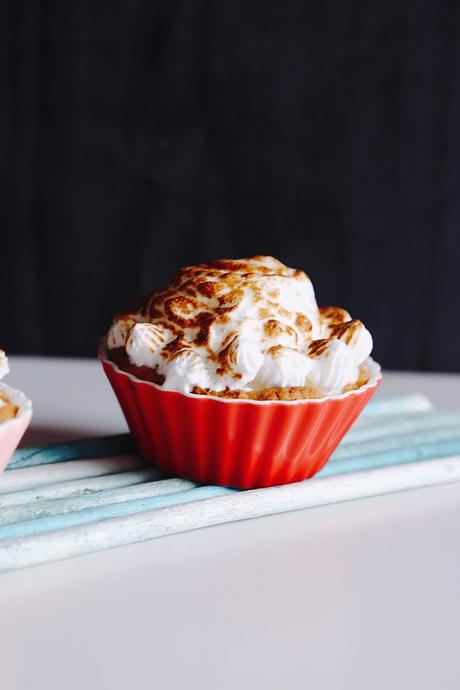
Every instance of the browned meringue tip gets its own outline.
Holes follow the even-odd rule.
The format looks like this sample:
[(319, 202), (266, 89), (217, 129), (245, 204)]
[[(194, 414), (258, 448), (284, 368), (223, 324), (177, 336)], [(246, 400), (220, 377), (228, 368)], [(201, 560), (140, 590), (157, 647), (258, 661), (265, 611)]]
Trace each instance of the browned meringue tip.
[(344, 309), (339, 307), (331, 306), (325, 307), (319, 307), (320, 321), (325, 325), (340, 324), (348, 321), (351, 319), (351, 315)]
[(317, 358), (322, 356), (326, 351), (328, 347), (330, 340), (328, 337), (323, 339), (319, 339), (312, 341), (308, 348), (307, 352), (309, 357), (313, 358)]
[(363, 323), (359, 320), (351, 320), (344, 323), (338, 323), (331, 326), (329, 332), (330, 338), (336, 338), (343, 341), (347, 345), (351, 343), (354, 337), (363, 327)]

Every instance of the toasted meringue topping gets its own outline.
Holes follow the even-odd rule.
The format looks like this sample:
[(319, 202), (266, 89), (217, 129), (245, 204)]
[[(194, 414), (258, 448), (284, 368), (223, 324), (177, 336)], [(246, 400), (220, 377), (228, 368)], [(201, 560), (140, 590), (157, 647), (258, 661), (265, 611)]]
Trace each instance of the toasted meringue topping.
[(124, 346), (132, 365), (154, 368), (165, 380), (163, 385), (165, 389), (191, 391), (194, 386), (219, 391), (243, 389), (256, 390), (266, 387), (280, 387), (318, 385), (327, 393), (357, 380), (357, 368), (368, 356), (372, 348), (372, 338), (361, 322), (352, 320), (347, 311), (336, 307), (317, 308), (312, 282), (304, 272), (287, 267), (272, 257), (258, 256), (248, 259), (215, 261), (181, 269), (169, 286), (155, 291), (145, 299), (140, 310), (116, 317), (108, 333), (107, 346), (109, 350)]
[(298, 331), (293, 327), (275, 319), (269, 319), (264, 322), (263, 328), (265, 339), (267, 343), (273, 342), (277, 344), (286, 346), (287, 347), (296, 348), (300, 337)]
[(325, 338), (331, 337), (331, 328), (337, 324), (341, 324), (351, 320), (350, 314), (345, 310), (339, 307), (319, 307), (319, 315), (321, 326), (321, 335)]
[(258, 373), (256, 383), (258, 388), (301, 386), (305, 385), (306, 378), (311, 369), (312, 361), (306, 355), (294, 349), (279, 345), (274, 347), (269, 348), (265, 355), (263, 364)]
[(137, 366), (147, 366), (153, 368), (157, 366), (161, 361), (161, 351), (168, 341), (172, 339), (173, 335), (170, 331), (158, 324), (140, 323), (136, 323), (129, 332), (126, 342), (125, 348), (131, 362)]
[(216, 373), (222, 378), (216, 390), (222, 389), (222, 387), (235, 388), (235, 383), (238, 382), (238, 388), (246, 387), (254, 379), (264, 360), (264, 356), (257, 341), (237, 335), (233, 337), (229, 344), (223, 349), (219, 355), (219, 366)]
[(349, 346), (354, 363), (359, 365), (369, 356), (373, 348), (373, 341), (370, 333), (361, 321), (357, 320), (351, 320), (344, 323), (332, 326), (330, 332), (330, 337), (339, 339)]
[(163, 374), (167, 383), (167, 389), (170, 390), (188, 393), (196, 386), (203, 388), (209, 387), (210, 381), (206, 367), (202, 359), (198, 353), (191, 349), (184, 349), (178, 353), (166, 363), (159, 366), (159, 372)]
[(107, 342), (109, 349), (113, 349), (125, 346), (129, 332), (135, 324), (142, 320), (138, 314), (133, 314), (129, 313), (127, 314), (120, 314), (116, 316), (107, 334)]
[(308, 376), (309, 383), (314, 386), (323, 390), (328, 393), (335, 393), (340, 391), (345, 386), (356, 382), (359, 375), (359, 366), (355, 363), (352, 349), (342, 340), (335, 338), (330, 338), (317, 341), (313, 341), (309, 348), (308, 353), (312, 366)]

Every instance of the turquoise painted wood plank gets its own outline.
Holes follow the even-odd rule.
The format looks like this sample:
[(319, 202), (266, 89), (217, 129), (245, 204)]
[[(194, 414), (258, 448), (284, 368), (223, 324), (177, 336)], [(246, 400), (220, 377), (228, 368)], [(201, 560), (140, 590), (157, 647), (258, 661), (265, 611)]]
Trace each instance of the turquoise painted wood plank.
[(408, 463), (421, 462), (435, 458), (443, 458), (460, 455), (460, 439), (453, 440), (419, 446), (399, 448), (383, 453), (378, 453), (371, 455), (363, 455), (355, 457), (346, 457), (339, 459), (330, 460), (316, 477), (323, 477), (352, 473), (356, 471), (369, 470), (386, 467), (396, 466)]
[(377, 423), (369, 425), (355, 425), (346, 435), (340, 444), (346, 445), (362, 441), (389, 436), (407, 435), (420, 431), (435, 430), (447, 428), (460, 428), (460, 413), (443, 413), (423, 412), (421, 413), (379, 418)]
[(209, 526), (284, 512), (341, 502), (426, 486), (431, 486), (460, 480), (460, 456), (442, 459), (438, 458), (430, 461), (330, 477), (318, 478), (284, 486), (241, 492), (233, 492), (223, 495), (178, 505), (174, 505), (103, 520), (96, 523), (79, 525), (65, 529), (22, 538), (0, 541), (0, 571), (6, 571), (76, 556)]
[[(0, 525), (42, 517), (67, 513), (93, 507), (143, 498), (161, 493), (170, 493), (191, 488), (195, 485), (185, 480), (171, 479), (156, 483), (156, 488), (151, 481), (161, 478), (161, 473), (153, 467), (134, 473), (126, 473), (127, 479), (123, 481), (123, 473), (110, 478), (78, 480), (63, 487), (53, 485), (36, 490), (30, 490), (0, 495)], [(418, 445), (460, 438), (460, 415), (427, 415), (426, 413), (405, 419), (398, 425), (394, 419), (392, 423), (400, 431), (412, 431), (412, 433), (380, 438), (366, 438), (362, 441), (342, 445), (334, 455), (330, 462), (339, 463), (346, 459), (351, 459), (351, 463), (332, 466), (324, 471), (333, 473), (337, 468), (344, 473), (357, 468), (362, 469), (369, 466), (369, 456), (405, 448), (413, 448), (414, 454)], [(355, 459), (360, 456), (366, 456), (364, 460), (356, 465)], [(380, 458), (380, 463), (386, 465), (388, 457)], [(382, 424), (384, 432), (393, 428)], [(142, 480), (150, 483), (139, 486)], [(366, 433), (376, 429), (362, 429)], [(98, 482), (93, 489), (91, 482)], [(391, 462), (395, 461), (391, 455)], [(447, 425), (444, 429), (441, 424)]]
[(6, 469), (10, 470), (25, 467), (29, 467), (71, 460), (79, 460), (137, 453), (137, 450), (130, 434), (126, 433), (111, 436), (97, 437), (42, 447), (21, 448), (15, 452)]
[(370, 456), (380, 453), (387, 453), (396, 450), (409, 447), (428, 446), (446, 441), (451, 441), (460, 440), (460, 425), (455, 425), (444, 428), (427, 429), (425, 428), (405, 435), (387, 436), (359, 441), (341, 445), (336, 450), (329, 461), (331, 463), (341, 459), (357, 457), (358, 456)]
[(194, 488), (176, 493), (128, 501), (124, 503), (118, 503), (85, 509), (75, 512), (20, 522), (0, 527), (0, 540), (21, 538), (67, 528), (72, 526), (98, 522), (110, 518), (125, 516), (140, 512), (162, 508), (166, 506), (181, 504), (225, 495), (234, 491), (223, 487), (211, 486)]
[(0, 511), (0, 526), (30, 520), (80, 511), (88, 508), (92, 508), (157, 496), (176, 493), (194, 488), (198, 485), (191, 481), (175, 478), (158, 481), (149, 481), (144, 483), (96, 492), (86, 492), (80, 495), (54, 500), (43, 500), (23, 505), (15, 505), (8, 507), (3, 507)]
[(413, 412), (424, 412), (432, 410), (433, 406), (429, 398), (425, 395), (421, 393), (415, 393), (407, 395), (382, 397), (372, 399), (364, 409), (361, 414), (362, 419), (375, 416), (395, 415)]
[[(99, 459), (91, 452), (104, 453), (131, 439), (128, 435), (86, 440), (35, 450), (17, 459), (27, 466), (4, 474), (0, 481), (0, 542), (0, 570), (29, 565), (209, 525), (317, 505), (420, 486), (460, 480), (460, 414), (437, 414), (430, 412), (431, 404), (425, 396), (416, 394), (373, 401), (323, 470), (313, 479), (284, 487), (249, 491), (241, 491), (210, 486), (198, 486), (181, 478), (163, 479), (161, 473), (136, 456), (121, 459), (103, 455)], [(40, 456), (46, 459), (49, 453), (51, 467), (37, 467)], [(87, 459), (77, 460), (77, 443)], [(132, 475), (132, 485), (128, 476), (124, 484), (123, 475)], [(66, 460), (74, 460), (66, 468)]]
[(37, 503), (87, 495), (93, 495), (108, 490), (135, 485), (164, 478), (165, 474), (155, 467), (149, 467), (138, 471), (128, 471), (107, 475), (80, 479), (59, 483), (52, 483), (32, 488), (0, 494), (0, 511), (12, 506), (19, 506), (29, 504), (33, 505)]
[(137, 455), (81, 460), (75, 460), (69, 463), (65, 462), (53, 464), (52, 469), (47, 465), (18, 469), (3, 473), (0, 479), (0, 494), (9, 492), (41, 486), (52, 483), (58, 483), (75, 479), (107, 475), (122, 472), (142, 469), (147, 466), (147, 462)]
[[(128, 515), (138, 512), (192, 500), (200, 500), (225, 494), (234, 490), (211, 486), (204, 486), (191, 489), (166, 496), (130, 500), (110, 505), (100, 505), (64, 514), (59, 514), (49, 517), (26, 521), (0, 527), (0, 539), (18, 538), (46, 532), (117, 516)], [(329, 462), (317, 477), (337, 476), (365, 470), (388, 467), (429, 460), (435, 458), (441, 458), (451, 455), (460, 455), (460, 438), (419, 446), (399, 447), (383, 453), (349, 456), (343, 457)]]

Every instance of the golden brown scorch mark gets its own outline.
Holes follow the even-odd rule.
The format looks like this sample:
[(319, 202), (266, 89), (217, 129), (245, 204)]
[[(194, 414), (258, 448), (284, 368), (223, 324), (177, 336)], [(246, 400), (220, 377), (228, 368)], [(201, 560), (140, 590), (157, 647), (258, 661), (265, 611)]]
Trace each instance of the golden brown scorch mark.
[(344, 323), (338, 324), (333, 325), (330, 330), (330, 338), (336, 338), (342, 340), (346, 345), (350, 344), (355, 334), (359, 331), (362, 326), (362, 322), (358, 320), (351, 320)]
[(305, 315), (301, 313), (297, 313), (295, 324), (300, 333), (305, 337), (309, 336), (312, 330), (312, 326), (311, 322)]
[(308, 355), (313, 358), (319, 357), (325, 353), (328, 347), (329, 339), (319, 339), (313, 341), (308, 348)]
[(350, 319), (348, 312), (340, 307), (329, 306), (327, 307), (320, 307), (319, 310), (320, 320), (327, 325), (342, 323)]

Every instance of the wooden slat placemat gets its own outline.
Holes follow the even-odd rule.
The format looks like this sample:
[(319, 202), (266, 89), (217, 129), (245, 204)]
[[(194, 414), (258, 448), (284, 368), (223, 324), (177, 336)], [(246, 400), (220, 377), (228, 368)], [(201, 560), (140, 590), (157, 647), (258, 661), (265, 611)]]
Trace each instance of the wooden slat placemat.
[(415, 394), (372, 401), (321, 472), (316, 477), (302, 482), (273, 488), (242, 491), (215, 486), (202, 486), (190, 481), (168, 476), (145, 462), (137, 453), (129, 434), (84, 440), (42, 448), (19, 449), (0, 478), (0, 572), (39, 564), (207, 526), (398, 491), (460, 480), (460, 413), (436, 414), (426, 396)]

